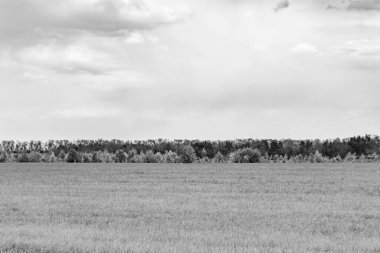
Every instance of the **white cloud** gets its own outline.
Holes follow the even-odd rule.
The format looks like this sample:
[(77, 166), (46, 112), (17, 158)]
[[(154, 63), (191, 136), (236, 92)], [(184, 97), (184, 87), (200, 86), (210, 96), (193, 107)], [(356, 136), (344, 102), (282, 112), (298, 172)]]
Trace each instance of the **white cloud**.
[(297, 45), (291, 49), (292, 53), (297, 54), (314, 54), (319, 52), (319, 50), (313, 45), (306, 43), (302, 43)]
[(359, 40), (349, 41), (347, 42), (342, 46), (340, 48), (341, 51), (349, 54), (359, 56), (380, 57), (380, 39), (376, 40), (362, 39), (364, 40)]
[(327, 5), (327, 9), (342, 9), (356, 11), (379, 11), (380, 9), (380, 0), (329, 0)]
[(96, 118), (102, 118), (115, 117), (119, 115), (119, 110), (117, 109), (106, 108), (88, 107), (79, 107), (75, 108), (68, 108), (56, 110), (53, 111), (43, 115), (38, 118), (43, 119), (65, 119)]
[(126, 43), (129, 44), (139, 44), (144, 42), (145, 41), (145, 37), (139, 32), (132, 32), (125, 40)]
[(110, 60), (108, 55), (103, 52), (97, 52), (88, 47), (86, 47), (79, 45), (73, 44), (65, 46), (54, 43), (47, 44), (39, 44), (21, 49), (16, 55), (16, 59), (19, 63), (34, 66), (39, 66), (40, 68), (51, 69), (55, 71), (77, 74), (91, 74), (96, 75), (103, 74), (115, 67)]

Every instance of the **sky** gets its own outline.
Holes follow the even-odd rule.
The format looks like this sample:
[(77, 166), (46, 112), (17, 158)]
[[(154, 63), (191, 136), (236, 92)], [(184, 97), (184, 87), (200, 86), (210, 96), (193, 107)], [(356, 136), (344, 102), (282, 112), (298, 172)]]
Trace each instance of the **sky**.
[(0, 139), (28, 140), (37, 139), (126, 139), (130, 140), (163, 138), (172, 139), (184, 139), (289, 138), (299, 139), (348, 137), (361, 134), (380, 134), (380, 0), (133, 0), (0, 0), (0, 99), (2, 106), (0, 117)]

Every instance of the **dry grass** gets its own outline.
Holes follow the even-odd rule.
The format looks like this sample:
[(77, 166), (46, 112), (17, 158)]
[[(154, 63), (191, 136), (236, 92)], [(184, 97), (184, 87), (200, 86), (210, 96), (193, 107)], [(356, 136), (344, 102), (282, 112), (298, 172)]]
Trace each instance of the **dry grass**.
[(162, 164), (158, 165), (114, 164), (73, 165), (63, 164), (1, 164), (0, 169), (0, 252), (213, 252), (357, 252), (380, 253), (380, 164), (271, 164), (242, 165), (226, 164), (200, 164), (192, 165)]

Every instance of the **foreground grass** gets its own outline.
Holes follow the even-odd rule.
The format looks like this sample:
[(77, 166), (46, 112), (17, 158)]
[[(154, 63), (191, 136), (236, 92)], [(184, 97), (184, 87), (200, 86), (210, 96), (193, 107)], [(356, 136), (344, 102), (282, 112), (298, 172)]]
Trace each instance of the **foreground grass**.
[(361, 252), (380, 253), (380, 164), (272, 164), (241, 165), (227, 164), (184, 165), (172, 164), (139, 165), (131, 164), (94, 164), (88, 165), (50, 164), (1, 164), (0, 169), (0, 252), (216, 252)]

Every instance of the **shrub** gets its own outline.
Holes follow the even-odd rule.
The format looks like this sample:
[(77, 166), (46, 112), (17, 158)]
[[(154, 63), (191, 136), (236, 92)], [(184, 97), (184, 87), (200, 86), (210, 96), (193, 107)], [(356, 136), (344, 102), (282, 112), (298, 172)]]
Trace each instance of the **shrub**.
[(179, 163), (181, 162), (181, 158), (177, 153), (170, 150), (168, 151), (166, 151), (165, 154), (162, 155), (162, 161), (166, 163)]
[(294, 157), (294, 162), (297, 163), (305, 162), (306, 161), (304, 156), (300, 154)]
[(365, 162), (366, 160), (366, 158), (364, 154), (361, 154), (358, 159), (359, 162)]
[(205, 148), (203, 148), (201, 152), (201, 158), (203, 158), (207, 157), (207, 152)]
[(195, 151), (193, 147), (189, 145), (188, 145), (183, 148), (181, 156), (181, 162), (184, 163), (193, 163), (197, 158)]
[(127, 158), (129, 162), (133, 163), (137, 163), (139, 162), (138, 159), (138, 154), (136, 149), (132, 149), (132, 150), (128, 152), (128, 156)]
[(144, 163), (148, 162), (146, 160), (146, 156), (144, 152), (142, 151), (141, 150), (140, 155), (139, 153), (136, 157), (138, 163)]
[(160, 153), (162, 152), (157, 152), (155, 155), (156, 159), (158, 162), (159, 163), (163, 163), (164, 162), (164, 158), (162, 154)]
[(145, 154), (145, 162), (148, 163), (159, 163), (159, 161), (157, 157), (152, 150), (148, 150)]
[(118, 150), (115, 154), (115, 162), (118, 163), (122, 163), (126, 162), (127, 157), (123, 150)]
[(71, 163), (80, 163), (82, 160), (80, 155), (76, 150), (72, 149), (71, 149), (66, 156), (66, 162)]
[(236, 152), (235, 153), (233, 157), (233, 162), (236, 163), (260, 163), (261, 154), (259, 150), (257, 149), (253, 150), (252, 148), (243, 148), (245, 149), (241, 149)]
[(317, 150), (312, 156), (311, 154), (311, 162), (314, 163), (323, 163), (325, 159), (324, 158), (322, 154)]
[(0, 152), (0, 163), (5, 163), (7, 160), (7, 154), (4, 152)]
[(283, 156), (282, 163), (288, 163), (289, 161), (289, 159), (287, 155), (286, 154)]
[(350, 152), (346, 155), (345, 160), (347, 162), (355, 162), (356, 160), (356, 154), (351, 154)]
[(282, 155), (275, 154), (275, 155), (271, 157), (271, 161), (274, 163), (282, 163), (285, 161), (283, 161), (284, 159)]
[(7, 161), (13, 162), (17, 162), (18, 160), (19, 154), (11, 153), (12, 154), (7, 154)]
[(332, 158), (331, 161), (331, 162), (335, 163), (340, 162), (342, 162), (342, 159), (340, 155), (336, 155), (338, 156)]
[(206, 156), (207, 157), (203, 157), (195, 161), (198, 163), (210, 163), (210, 159)]
[(146, 156), (142, 150), (139, 155), (135, 149), (132, 149), (128, 154), (128, 161), (132, 163), (144, 163), (148, 162), (146, 160)]
[(373, 155), (368, 155), (367, 157), (368, 161), (373, 162), (378, 162), (379, 160), (379, 156), (375, 153), (371, 154)]
[(39, 152), (33, 151), (28, 155), (29, 162), (36, 163), (41, 162), (42, 155)]
[(92, 152), (92, 159), (91, 159), (93, 163), (101, 163), (101, 161), (98, 155), (98, 152)]
[(214, 163), (222, 163), (226, 160), (225, 159), (224, 155), (220, 152), (218, 151), (215, 155), (215, 156), (213, 160)]
[(262, 156), (260, 159), (260, 163), (271, 163), (272, 162), (269, 157), (265, 156)]
[(80, 153), (81, 162), (84, 163), (91, 163), (92, 161), (92, 154), (88, 153)]
[(66, 157), (66, 154), (64, 150), (60, 150), (59, 154), (58, 155), (57, 159), (61, 161), (65, 161)]
[(106, 150), (104, 151), (98, 151), (94, 153), (93, 152), (92, 160), (93, 162), (100, 163), (110, 163), (114, 162), (115, 158), (114, 155), (113, 155)]
[(56, 161), (57, 159), (54, 154), (54, 152), (50, 153), (52, 154), (43, 154), (41, 158), (41, 161), (44, 162), (51, 163)]
[(17, 161), (20, 163), (25, 163), (29, 162), (29, 158), (26, 152), (22, 152), (17, 158)]

